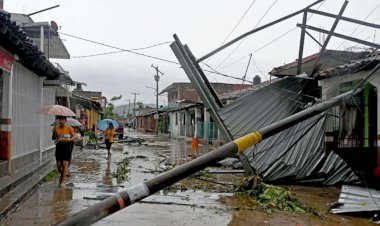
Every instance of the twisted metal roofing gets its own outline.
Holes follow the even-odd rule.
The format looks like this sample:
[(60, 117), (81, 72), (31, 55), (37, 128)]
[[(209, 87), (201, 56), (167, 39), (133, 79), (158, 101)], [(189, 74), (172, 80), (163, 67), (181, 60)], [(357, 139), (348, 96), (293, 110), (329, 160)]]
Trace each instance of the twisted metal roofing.
[[(263, 177), (266, 181), (275, 181), (286, 180), (295, 182), (327, 184), (328, 185), (344, 182), (352, 182), (358, 179), (354, 173), (342, 159), (333, 152), (325, 156), (324, 149), (324, 139), (325, 115), (318, 115), (293, 126), (275, 135), (264, 140), (254, 147), (246, 150), (244, 154), (248, 156), (251, 164)], [(235, 139), (246, 134), (257, 130), (289, 116), (301, 110), (307, 105), (302, 97), (300, 93), (302, 88), (302, 78), (293, 77), (289, 77), (278, 81), (260, 89), (245, 95), (231, 104), (226, 106), (218, 112), (221, 118)]]

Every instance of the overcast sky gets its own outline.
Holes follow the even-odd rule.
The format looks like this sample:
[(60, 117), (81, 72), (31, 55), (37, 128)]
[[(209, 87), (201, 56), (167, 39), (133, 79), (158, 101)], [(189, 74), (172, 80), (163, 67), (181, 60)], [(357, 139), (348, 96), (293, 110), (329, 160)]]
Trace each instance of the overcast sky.
[[(220, 46), (228, 36), (227, 41), (245, 32), (303, 8), (315, 1), (307, 0), (198, 0), (185, 1), (180, 0), (32, 0), (4, 0), (4, 10), (16, 13), (30, 13), (59, 4), (61, 7), (32, 16), (34, 22), (55, 21), (61, 28), (61, 32), (125, 49), (134, 49), (174, 40), (172, 35), (176, 33), (183, 43), (188, 44), (194, 55), (198, 58)], [(184, 82), (189, 81), (186, 75), (178, 65), (140, 56), (125, 52), (99, 56), (75, 58), (79, 56), (85, 56), (113, 51), (113, 49), (70, 37), (60, 34), (72, 58), (68, 60), (51, 60), (58, 62), (68, 71), (74, 80), (88, 83), (84, 90), (101, 91), (108, 98), (121, 94), (124, 99), (115, 104), (129, 103), (126, 99), (133, 101), (133, 93), (139, 93), (136, 100), (148, 103), (155, 103), (154, 89), (145, 86), (155, 87), (153, 64), (165, 73), (159, 83), (159, 91), (174, 82)], [(253, 53), (253, 61), (248, 70), (247, 79), (251, 80), (256, 75), (260, 75), (264, 81), (269, 78), (268, 73), (272, 68), (296, 60), (298, 53), (300, 31), (295, 25), (302, 22), (302, 15), (293, 18), (248, 37), (238, 47), (234, 45), (205, 61), (208, 65), (222, 73), (237, 77), (242, 77), (246, 69), (250, 53)], [(380, 24), (380, 0), (351, 0), (344, 13), (345, 16)], [(340, 22), (335, 32), (379, 43), (380, 39), (375, 29), (368, 28), (345, 22)], [(178, 62), (167, 43), (153, 48), (137, 51), (142, 53)], [(343, 4), (344, 0), (327, 0), (312, 8), (337, 14)], [(334, 19), (327, 19), (317, 15), (309, 15), (308, 24), (330, 30)], [(357, 45), (349, 41), (342, 43), (342, 39), (332, 38), (327, 49), (342, 49)], [(320, 49), (313, 40), (307, 37), (304, 56), (316, 53)], [(213, 74), (207, 74), (210, 82), (240, 83), (240, 81)], [(167, 97), (161, 96), (159, 104), (163, 104)], [(319, 33), (309, 32), (319, 39)]]

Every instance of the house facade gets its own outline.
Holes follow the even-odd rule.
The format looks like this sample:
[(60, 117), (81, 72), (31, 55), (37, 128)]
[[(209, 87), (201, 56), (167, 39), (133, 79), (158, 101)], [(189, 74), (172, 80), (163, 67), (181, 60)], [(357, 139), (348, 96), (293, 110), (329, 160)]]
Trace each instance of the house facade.
[(103, 98), (101, 92), (89, 91), (84, 91), (77, 88), (72, 91), (72, 96), (70, 100), (72, 106), (71, 107), (76, 114), (78, 119), (85, 124), (85, 129), (89, 130), (96, 126), (98, 121), (102, 119), (103, 115), (102, 110), (102, 102)]
[[(0, 198), (12, 192), (14, 188), (22, 186), (28, 187), (32, 187), (52, 169), (51, 163), (54, 161), (54, 145), (51, 139), (51, 131), (50, 124), (55, 120), (54, 116), (49, 116), (36, 113), (43, 105), (55, 104), (55, 89), (51, 87), (44, 87), (44, 80), (53, 80), (59, 78), (60, 74), (59, 70), (50, 63), (46, 58), (23, 32), (16, 25), (11, 22), (9, 13), (0, 12), (0, 86), (1, 93), (0, 97), (1, 129), (0, 138), (1, 142), (0, 153)], [(0, 209), (0, 217), (6, 214), (4, 209)], [(18, 197), (23, 196), (21, 192)]]
[[(379, 181), (375, 178), (380, 178), (380, 123), (379, 100), (380, 72), (377, 71), (362, 88), (362, 91), (354, 97), (347, 100), (339, 106), (332, 108), (329, 112), (326, 121), (324, 143), (326, 153), (334, 152), (344, 159), (353, 170), (362, 174), (363, 178), (368, 179), (369, 182)], [(371, 71), (380, 61), (380, 54), (377, 52), (363, 52), (327, 51), (328, 54), (322, 55), (320, 68), (312, 75), (308, 75), (309, 79), (317, 81), (320, 92), (316, 98), (323, 100), (327, 100), (346, 92), (353, 90), (364, 80)], [(280, 77), (294, 75), (295, 65), (289, 64), (272, 70), (272, 75)], [(310, 68), (306, 62), (305, 71)], [(316, 56), (313, 57), (309, 57), (311, 61), (315, 60)], [(330, 60), (335, 58), (339, 60), (334, 61)], [(313, 66), (313, 62), (308, 64)], [(345, 58), (339, 57), (344, 55)]]
[[(344, 158), (350, 165), (355, 170), (361, 171), (367, 175), (372, 175), (380, 178), (380, 129), (379, 124), (380, 120), (379, 101), (380, 75), (380, 71), (377, 71), (364, 87), (362, 91), (354, 97), (337, 107), (330, 110), (331, 114), (337, 117), (329, 117), (327, 121), (326, 128), (325, 142), (327, 151), (333, 150)], [(321, 99), (325, 100), (337, 96), (345, 92), (355, 89), (367, 76), (376, 64), (380, 62), (380, 55), (376, 54), (354, 62), (325, 70), (316, 74), (320, 79), (318, 82), (322, 89)]]
[[(194, 87), (191, 83), (173, 83), (161, 91), (162, 94), (167, 92), (168, 100), (168, 107), (172, 107), (173, 109), (166, 111), (169, 119), (168, 130), (171, 137), (180, 137), (197, 138), (203, 142), (222, 142), (219, 130), (204, 105), (201, 101)], [(252, 84), (236, 84), (216, 83), (212, 83), (213, 88), (218, 95), (222, 95), (231, 92), (252, 87)]]

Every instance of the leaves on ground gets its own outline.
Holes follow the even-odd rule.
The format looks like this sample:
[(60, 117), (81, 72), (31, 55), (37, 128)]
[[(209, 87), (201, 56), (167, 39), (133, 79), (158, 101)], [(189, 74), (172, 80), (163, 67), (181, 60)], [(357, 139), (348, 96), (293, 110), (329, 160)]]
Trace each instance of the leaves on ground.
[(42, 182), (49, 182), (54, 180), (54, 178), (55, 178), (60, 175), (59, 174), (57, 170), (58, 169), (55, 169), (53, 170), (46, 175), (42, 180)]
[(261, 210), (267, 212), (287, 211), (292, 212), (292, 211), (304, 213), (309, 212), (315, 214), (319, 211), (309, 207), (306, 207), (292, 195), (290, 191), (285, 190), (284, 188), (264, 183), (260, 178), (256, 177), (247, 177), (240, 180), (236, 181), (234, 185), (234, 189), (235, 195), (240, 196), (246, 196), (250, 199), (249, 202), (245, 202), (243, 206), (236, 207), (236, 209), (245, 210)]
[(111, 175), (115, 178), (116, 178), (118, 184), (120, 184), (126, 180), (128, 179), (128, 175), (130, 171), (129, 166), (129, 162), (128, 158), (126, 158), (124, 159), (118, 163), (117, 162), (117, 167), (116, 171)]

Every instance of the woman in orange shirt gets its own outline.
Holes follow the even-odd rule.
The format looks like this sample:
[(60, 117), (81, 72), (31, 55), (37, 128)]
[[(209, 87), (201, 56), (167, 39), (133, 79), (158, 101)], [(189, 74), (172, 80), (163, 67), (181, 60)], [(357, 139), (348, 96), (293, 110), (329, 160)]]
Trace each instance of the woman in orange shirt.
[(105, 137), (105, 142), (108, 153), (108, 157), (106, 158), (110, 158), (111, 157), (111, 153), (110, 151), (113, 140), (114, 134), (115, 134), (115, 130), (112, 123), (109, 123), (109, 127), (105, 130), (104, 130), (103, 134)]
[(57, 168), (60, 174), (59, 184), (62, 188), (63, 187), (65, 186), (64, 182), (66, 175), (68, 171), (68, 166), (69, 162), (71, 159), (71, 147), (72, 141), (78, 138), (78, 137), (74, 132), (73, 128), (67, 125), (66, 124), (66, 117), (64, 116), (58, 116), (58, 126), (55, 126), (53, 130), (53, 139), (55, 139), (56, 148), (55, 155), (57, 164)]

